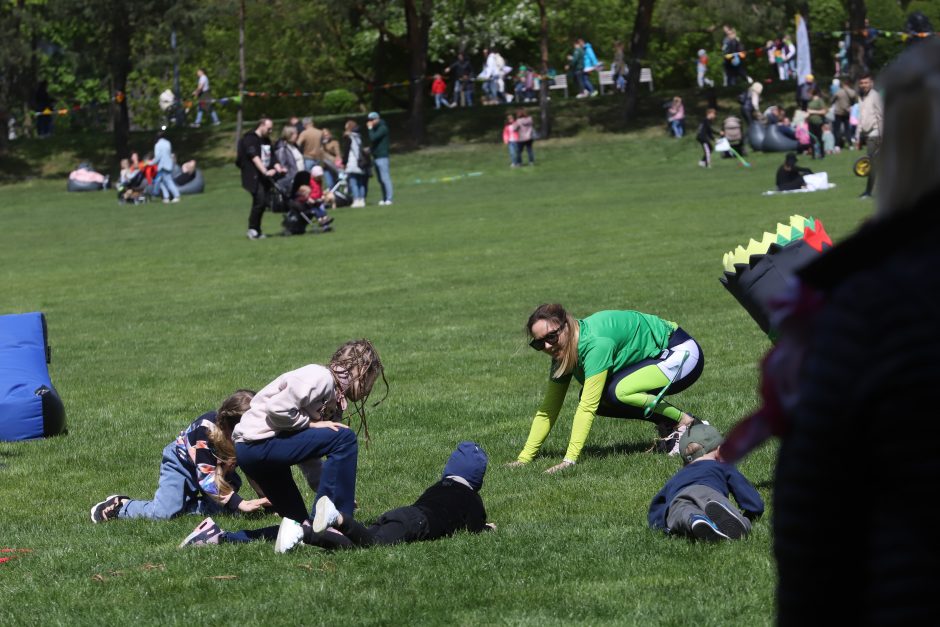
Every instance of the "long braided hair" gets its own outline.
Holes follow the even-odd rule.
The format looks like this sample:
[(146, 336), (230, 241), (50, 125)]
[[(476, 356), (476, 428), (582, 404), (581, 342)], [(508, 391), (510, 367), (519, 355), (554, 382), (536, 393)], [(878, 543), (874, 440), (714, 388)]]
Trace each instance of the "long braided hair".
[(363, 432), (366, 442), (370, 439), (366, 416), (366, 402), (378, 377), (381, 376), (386, 389), (385, 394), (380, 400), (372, 404), (373, 408), (387, 398), (389, 389), (380, 358), (375, 348), (369, 340), (365, 339), (349, 340), (339, 347), (330, 359), (329, 366), (337, 386), (344, 391), (348, 403), (354, 409), (343, 418), (348, 425), (354, 412), (359, 418), (359, 427), (356, 433)]

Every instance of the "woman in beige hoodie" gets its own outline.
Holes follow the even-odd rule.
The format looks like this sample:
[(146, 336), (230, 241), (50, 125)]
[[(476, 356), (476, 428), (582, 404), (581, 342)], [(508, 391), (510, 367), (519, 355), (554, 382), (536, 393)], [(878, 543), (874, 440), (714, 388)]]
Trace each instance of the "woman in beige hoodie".
[(365, 425), (364, 405), (378, 376), (384, 377), (383, 366), (375, 349), (369, 340), (348, 341), (336, 351), (326, 366), (312, 364), (281, 375), (257, 393), (233, 433), (237, 458), (241, 468), (262, 490), (277, 513), (284, 517), (302, 521), (308, 519), (308, 510), (292, 476), (291, 467), (306, 461), (325, 457), (317, 497), (328, 495), (342, 513), (353, 514), (358, 448), (356, 432), (341, 422), (344, 411), (350, 403)]

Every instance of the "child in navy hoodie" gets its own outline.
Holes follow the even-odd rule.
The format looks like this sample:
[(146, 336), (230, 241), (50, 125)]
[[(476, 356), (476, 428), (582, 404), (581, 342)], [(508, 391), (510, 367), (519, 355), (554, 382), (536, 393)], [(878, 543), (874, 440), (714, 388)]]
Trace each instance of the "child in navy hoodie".
[[(648, 514), (648, 523), (651, 528), (664, 530), (668, 534), (679, 535), (710, 541), (740, 539), (748, 535), (751, 529), (751, 521), (755, 520), (764, 512), (764, 504), (756, 489), (733, 465), (718, 461), (719, 447), (724, 439), (715, 428), (706, 424), (695, 424), (680, 437), (679, 450), (685, 466), (677, 472), (653, 498)], [(743, 513), (733, 506), (729, 499), (729, 493), (734, 496)]]
[[(381, 515), (376, 522), (367, 527), (348, 515), (339, 512), (328, 496), (322, 496), (316, 503), (312, 529), (313, 533), (329, 538), (332, 534), (323, 532), (338, 530), (356, 546), (387, 545), (405, 542), (428, 541), (450, 536), (461, 529), (476, 533), (496, 527), (487, 523), (484, 505), (479, 494), (488, 462), (486, 453), (474, 442), (465, 441), (460, 443), (445, 465), (441, 480), (426, 489), (413, 505), (394, 509)], [(283, 519), (275, 550), (283, 553), (302, 541), (304, 532), (298, 523), (289, 519)], [(346, 543), (338, 543), (338, 548)]]

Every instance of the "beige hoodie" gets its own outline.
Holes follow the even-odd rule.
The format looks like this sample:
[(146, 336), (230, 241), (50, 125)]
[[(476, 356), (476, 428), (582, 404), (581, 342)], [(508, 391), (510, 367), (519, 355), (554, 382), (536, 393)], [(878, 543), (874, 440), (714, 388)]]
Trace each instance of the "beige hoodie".
[(251, 442), (268, 439), (280, 432), (301, 430), (308, 427), (311, 421), (327, 420), (332, 419), (336, 408), (336, 393), (334, 379), (329, 369), (320, 365), (312, 364), (281, 375), (256, 394), (252, 400), (249, 408), (233, 431), (234, 442)]

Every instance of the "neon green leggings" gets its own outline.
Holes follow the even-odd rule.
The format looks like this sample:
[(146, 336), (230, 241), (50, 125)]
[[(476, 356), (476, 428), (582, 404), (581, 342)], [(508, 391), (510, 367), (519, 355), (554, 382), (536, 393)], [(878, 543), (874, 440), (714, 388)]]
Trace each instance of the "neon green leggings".
[[(656, 399), (655, 395), (650, 394), (648, 390), (656, 390), (664, 387), (670, 383), (668, 377), (655, 365), (650, 365), (639, 369), (623, 378), (617, 385), (615, 389), (615, 395), (620, 402), (643, 410)], [(682, 415), (680, 410), (665, 401), (660, 401), (653, 409), (653, 419), (657, 414), (673, 421), (679, 421)]]

